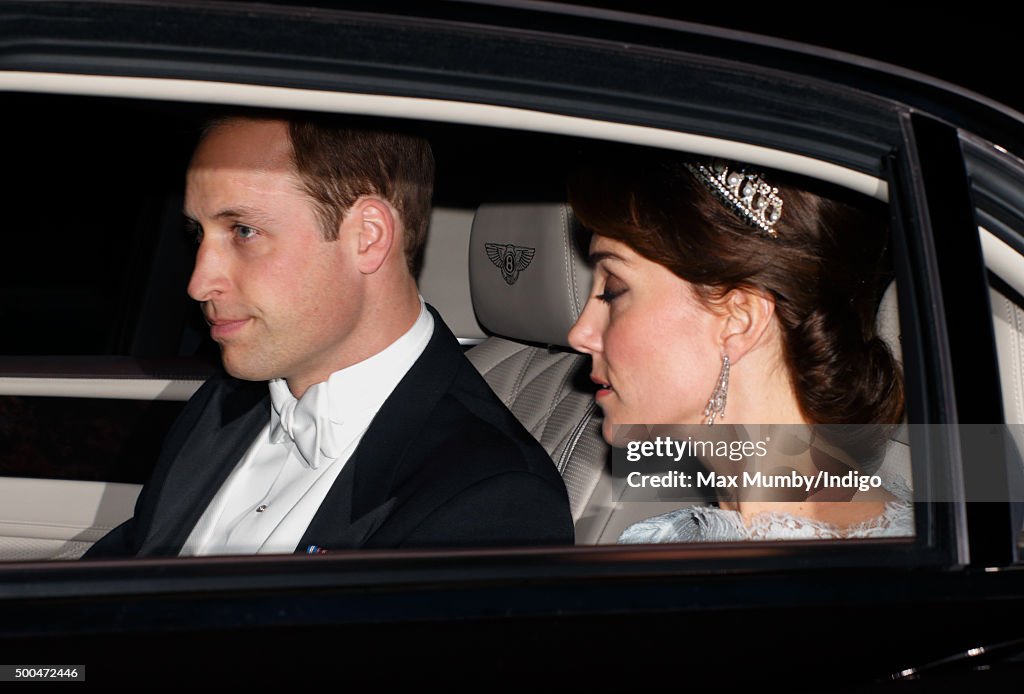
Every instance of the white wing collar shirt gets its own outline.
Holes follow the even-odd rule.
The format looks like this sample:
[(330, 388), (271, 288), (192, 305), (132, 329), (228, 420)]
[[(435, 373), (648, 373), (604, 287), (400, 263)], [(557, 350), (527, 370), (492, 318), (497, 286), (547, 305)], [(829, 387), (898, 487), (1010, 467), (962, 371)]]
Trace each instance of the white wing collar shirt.
[(433, 334), (434, 320), (420, 297), (421, 310), (412, 327), (391, 345), (372, 357), (334, 373), (324, 382), (312, 386), (296, 401), (283, 379), (270, 380), (271, 411), (269, 424), (265, 426), (206, 509), (181, 550), (180, 556), (293, 552), (330, 489), (383, 403), (424, 351)]

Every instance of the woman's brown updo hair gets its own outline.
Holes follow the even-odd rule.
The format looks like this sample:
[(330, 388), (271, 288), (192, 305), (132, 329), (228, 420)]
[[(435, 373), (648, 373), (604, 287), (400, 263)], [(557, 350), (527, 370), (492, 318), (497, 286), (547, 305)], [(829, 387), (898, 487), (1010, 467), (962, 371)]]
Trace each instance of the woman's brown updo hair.
[(685, 166), (689, 160), (680, 154), (656, 150), (631, 150), (610, 154), (605, 150), (600, 160), (582, 165), (569, 177), (569, 201), (576, 215), (588, 230), (622, 242), (649, 260), (659, 263), (690, 283), (708, 308), (734, 288), (756, 289), (774, 296), (776, 313), (783, 337), (783, 354), (796, 398), (805, 419), (812, 424), (888, 424), (902, 421), (904, 406), (902, 374), (885, 342), (877, 335), (875, 318), (880, 296), (891, 276), (885, 269), (888, 230), (884, 205), (865, 198), (851, 204), (853, 193), (753, 166), (784, 200), (782, 215), (775, 227), (779, 237), (771, 238), (746, 223)]

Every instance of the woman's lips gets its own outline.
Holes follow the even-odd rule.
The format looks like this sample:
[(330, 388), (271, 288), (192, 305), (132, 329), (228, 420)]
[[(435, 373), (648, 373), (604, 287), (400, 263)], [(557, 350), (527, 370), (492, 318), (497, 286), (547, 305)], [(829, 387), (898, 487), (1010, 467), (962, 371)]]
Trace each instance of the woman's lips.
[(592, 376), (591, 380), (600, 387), (595, 394), (595, 400), (598, 400), (611, 394), (613, 390), (607, 382), (598, 378)]
[(242, 319), (233, 319), (227, 320), (221, 319), (210, 321), (210, 334), (213, 339), (224, 338), (234, 334), (240, 330), (250, 319), (244, 318)]

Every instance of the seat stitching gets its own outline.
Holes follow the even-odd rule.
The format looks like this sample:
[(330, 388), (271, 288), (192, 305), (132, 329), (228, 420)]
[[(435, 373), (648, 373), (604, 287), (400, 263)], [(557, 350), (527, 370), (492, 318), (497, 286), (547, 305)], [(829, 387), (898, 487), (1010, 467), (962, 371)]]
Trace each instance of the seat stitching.
[[(524, 391), (537, 380), (553, 369), (558, 368), (565, 358), (570, 358), (575, 355), (566, 354), (559, 357), (558, 360), (551, 365), (539, 371), (527, 381), (523, 382), (521, 387), (517, 393), (517, 395)], [(546, 417), (542, 416), (537, 418), (529, 425), (524, 420), (523, 424), (532, 432), (532, 428), (540, 424), (544, 423)], [(563, 400), (566, 394), (556, 402), (556, 406)], [(547, 417), (550, 417), (551, 410), (549, 410)], [(533, 355), (539, 354), (535, 351)]]
[(574, 263), (572, 261), (572, 250), (571, 227), (569, 221), (567, 209), (564, 205), (560, 205), (559, 208), (563, 230), (564, 256), (566, 264), (567, 281), (570, 301), (570, 315), (573, 321), (577, 320), (581, 312), (576, 288), (577, 284), (576, 280)]
[[(558, 397), (552, 399), (552, 402), (543, 420), (542, 436), (546, 434), (554, 412), (568, 396), (570, 392), (565, 386), (573, 372), (573, 368), (566, 368), (556, 390)], [(555, 365), (561, 366), (564, 361), (561, 357)]]
[[(548, 425), (554, 412), (565, 400), (568, 396), (572, 394), (571, 392), (565, 392), (560, 394), (558, 398), (555, 402), (555, 406), (549, 410), (549, 414), (546, 421), (543, 422), (544, 428), (542, 435), (547, 433), (548, 429)], [(538, 422), (538, 424), (542, 424), (542, 422)]]
[[(517, 400), (523, 386), (523, 380), (528, 369), (536, 357), (537, 351), (533, 348), (526, 347), (528, 352), (527, 357), (514, 382), (512, 391), (506, 405), (511, 409), (513, 403)], [(522, 350), (516, 353), (516, 356), (522, 354)]]
[(569, 442), (564, 449), (557, 466), (559, 473), (564, 476), (564, 472), (573, 453), (586, 427), (592, 418), (597, 404), (592, 401), (569, 437)]
[[(500, 345), (496, 340), (501, 340), (505, 342), (512, 342), (499, 338), (492, 338), (487, 339), (486, 341), (476, 346), (467, 353), (467, 359), (470, 353), (476, 352), (477, 357), (482, 354), (486, 356), (488, 360), (495, 359), (495, 361), (488, 366), (481, 366), (471, 359), (470, 360), (479, 373), (485, 377), (507, 361), (511, 356), (502, 357), (497, 349), (493, 349), (496, 344)], [(484, 347), (491, 347), (492, 349), (487, 349)]]

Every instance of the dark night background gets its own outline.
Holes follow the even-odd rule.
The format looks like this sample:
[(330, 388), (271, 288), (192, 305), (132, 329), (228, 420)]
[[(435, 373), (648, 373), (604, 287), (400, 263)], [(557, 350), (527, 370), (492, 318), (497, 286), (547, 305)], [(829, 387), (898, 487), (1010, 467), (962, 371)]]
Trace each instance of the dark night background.
[(646, 14), (767, 35), (847, 52), (904, 67), (965, 87), (1024, 112), (1021, 48), (1024, 44), (1024, 25), (1006, 14), (978, 4), (954, 5), (952, 10), (940, 10), (937, 5), (907, 8), (859, 3), (823, 3), (808, 5), (804, 11), (789, 10), (776, 3), (746, 4), (718, 2), (664, 2), (607, 0), (568, 4)]
[[(776, 2), (742, 3), (707, 0), (703, 2), (660, 0), (429, 0), (435, 10), (449, 8), (454, 16), (473, 14), (473, 7), (485, 17), (489, 6), (508, 8), (565, 5), (638, 14), (697, 23), (801, 42), (878, 60), (925, 74), (971, 89), (1024, 113), (1024, 96), (1020, 86), (1024, 25), (1009, 15), (1008, 4), (998, 10), (980, 3), (953, 5), (941, 10), (937, 4), (901, 8), (891, 3), (835, 2), (809, 4), (797, 11)], [(267, 4), (372, 11), (384, 8), (416, 14), (428, 4), (426, 0), (268, 0)]]

